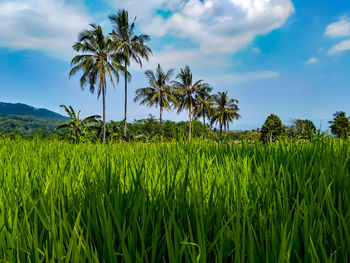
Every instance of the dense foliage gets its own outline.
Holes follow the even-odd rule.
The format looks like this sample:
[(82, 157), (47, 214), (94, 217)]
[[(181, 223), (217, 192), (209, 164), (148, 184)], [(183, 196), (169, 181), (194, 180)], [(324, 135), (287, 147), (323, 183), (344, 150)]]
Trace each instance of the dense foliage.
[(330, 122), (331, 126), (330, 127), (332, 132), (336, 137), (341, 138), (348, 138), (348, 137), (350, 134), (350, 121), (348, 117), (346, 117), (346, 113), (341, 111), (342, 112), (337, 112), (332, 116), (334, 116), (334, 120)]
[(311, 139), (316, 133), (316, 128), (312, 121), (308, 120), (304, 120), (298, 119), (297, 120), (293, 120), (291, 124), (288, 128), (287, 133), (290, 138), (297, 139)]
[(65, 142), (47, 141), (0, 140), (0, 163), (2, 168), (0, 175), (0, 258), (6, 262), (224, 262), (346, 262), (350, 260), (350, 196), (348, 192), (350, 185), (350, 142), (317, 138), (313, 142), (254, 144), (229, 145), (206, 142), (151, 144), (146, 143), (98, 144), (70, 144)]
[(282, 123), (282, 122), (278, 116), (274, 114), (271, 114), (266, 120), (264, 124), (261, 129), (261, 140), (264, 142), (270, 142), (270, 143), (278, 139), (279, 139), (283, 138), (286, 134), (286, 128)]
[(68, 107), (64, 105), (60, 105), (66, 112), (70, 117), (70, 120), (66, 122), (60, 124), (54, 129), (57, 130), (65, 129), (65, 138), (74, 143), (84, 142), (90, 139), (89, 136), (97, 123), (98, 123), (99, 115), (94, 115), (87, 117), (82, 120), (81, 121), (79, 117), (80, 115), (80, 111), (76, 114), (74, 110), (71, 106)]
[(28, 135), (32, 134), (36, 132), (46, 133), (50, 133), (54, 132), (55, 127), (64, 120), (59, 119), (45, 118), (40, 118), (32, 116), (16, 115), (7, 115), (5, 116), (0, 116), (0, 133), (14, 133), (22, 135)]

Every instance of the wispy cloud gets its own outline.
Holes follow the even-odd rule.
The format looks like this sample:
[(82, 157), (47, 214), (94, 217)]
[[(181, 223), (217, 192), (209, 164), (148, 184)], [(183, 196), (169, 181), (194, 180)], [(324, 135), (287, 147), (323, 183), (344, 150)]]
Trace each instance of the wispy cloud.
[(339, 43), (333, 46), (328, 52), (329, 55), (335, 55), (340, 54), (340, 53), (345, 51), (350, 50), (350, 39), (348, 40), (346, 40)]
[(325, 34), (326, 36), (334, 38), (336, 37), (349, 36), (350, 34), (350, 22), (347, 16), (344, 16), (340, 18), (339, 21), (332, 23), (326, 27)]
[(261, 52), (260, 48), (256, 47), (252, 48), (252, 50), (253, 52), (259, 54), (257, 53), (261, 53)]
[(320, 61), (317, 57), (313, 57), (309, 59), (306, 61), (306, 64), (313, 64), (321, 62)]
[(84, 10), (84, 6), (76, 4), (68, 4), (68, 1), (58, 0), (6, 0), (0, 2), (0, 46), (15, 49), (21, 49), (38, 50), (46, 52), (53, 56), (58, 57), (69, 58), (72, 53), (72, 44), (76, 41), (78, 33), (92, 21), (88, 14)]
[(272, 71), (254, 71), (252, 72), (243, 72), (238, 74), (238, 73), (224, 74), (213, 76), (206, 77), (210, 82), (214, 84), (218, 83), (223, 84), (234, 84), (248, 82), (260, 81), (261, 80), (277, 78), (280, 76), (280, 73)]
[[(326, 27), (325, 34), (327, 36), (332, 38), (350, 36), (350, 22), (348, 17), (346, 16), (342, 16), (339, 20), (339, 21), (332, 23)], [(345, 51), (350, 50), (350, 40), (345, 40), (335, 45), (330, 49), (327, 51), (328, 55), (337, 55)]]

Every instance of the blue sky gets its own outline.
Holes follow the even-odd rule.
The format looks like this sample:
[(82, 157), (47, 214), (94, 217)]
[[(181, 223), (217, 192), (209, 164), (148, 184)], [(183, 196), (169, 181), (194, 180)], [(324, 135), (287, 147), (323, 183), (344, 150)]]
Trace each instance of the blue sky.
[[(71, 105), (82, 112), (83, 116), (102, 113), (102, 101), (88, 91), (80, 89), (78, 76), (69, 80), (70, 61), (74, 54), (71, 48), (79, 32), (93, 22), (102, 25), (106, 33), (110, 30), (108, 16), (120, 8), (126, 8), (132, 16), (137, 16), (138, 31), (148, 33), (153, 40), (148, 44), (153, 50), (153, 55), (149, 63), (145, 62), (143, 68), (132, 65), (133, 80), (129, 85), (129, 120), (144, 118), (149, 114), (158, 115), (158, 110), (137, 105), (132, 101), (136, 88), (148, 86), (143, 70), (155, 68), (158, 61), (165, 69), (174, 68), (178, 71), (181, 66), (190, 65), (196, 79), (203, 79), (214, 87), (214, 91), (228, 91), (230, 96), (239, 100), (241, 119), (230, 126), (234, 129), (250, 129), (260, 127), (270, 113), (278, 114), (287, 125), (291, 119), (304, 118), (312, 119), (318, 128), (328, 129), (327, 122), (334, 112), (341, 110), (350, 113), (350, 1), (338, 0), (177, 0), (125, 0), (0, 0), (0, 102), (20, 102), (60, 112), (59, 104)], [(115, 89), (109, 85), (107, 95), (107, 118), (115, 120), (123, 119), (123, 81)], [(179, 114), (175, 112), (165, 112), (165, 118), (177, 120), (187, 119), (187, 113)]]

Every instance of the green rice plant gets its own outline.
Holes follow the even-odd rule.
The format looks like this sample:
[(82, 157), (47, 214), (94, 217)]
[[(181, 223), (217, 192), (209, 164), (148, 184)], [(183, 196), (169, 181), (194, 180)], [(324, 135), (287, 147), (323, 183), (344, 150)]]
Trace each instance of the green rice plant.
[(57, 141), (11, 139), (0, 139), (0, 262), (346, 262), (350, 261), (350, 142), (320, 137), (311, 142), (299, 141), (293, 143), (284, 141), (268, 144), (242, 142), (238, 145), (218, 144), (207, 141), (176, 142), (160, 143), (122, 142), (115, 144), (73, 144)]

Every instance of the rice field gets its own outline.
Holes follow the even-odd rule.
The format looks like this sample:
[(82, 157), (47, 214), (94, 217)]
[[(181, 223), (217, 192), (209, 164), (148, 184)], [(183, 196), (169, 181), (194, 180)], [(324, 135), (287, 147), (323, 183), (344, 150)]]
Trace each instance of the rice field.
[(345, 262), (350, 261), (350, 142), (328, 139), (322, 139), (311, 142), (280, 142), (269, 145), (243, 143), (239, 145), (219, 144), (198, 141), (178, 143), (150, 144), (146, 143), (84, 144), (73, 145), (65, 142), (16, 139), (12, 140), (2, 139), (0, 146), (0, 262)]

